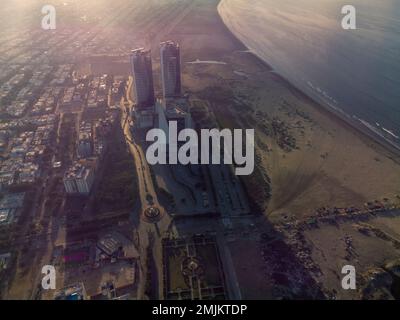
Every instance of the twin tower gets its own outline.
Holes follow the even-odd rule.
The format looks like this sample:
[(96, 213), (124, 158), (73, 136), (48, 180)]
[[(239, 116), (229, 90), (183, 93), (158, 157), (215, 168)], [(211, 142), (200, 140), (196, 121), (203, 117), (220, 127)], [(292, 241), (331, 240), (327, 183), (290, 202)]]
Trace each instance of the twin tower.
[[(155, 103), (155, 98), (153, 80), (152, 68), (151, 51), (140, 48), (132, 51), (130, 57), (132, 72), (134, 79), (134, 91), (136, 102), (136, 108), (139, 110), (147, 110), (153, 108)], [(160, 44), (161, 66), (161, 75), (163, 95), (164, 100), (180, 97), (181, 93), (181, 74), (180, 51), (179, 45), (172, 41), (167, 41)]]

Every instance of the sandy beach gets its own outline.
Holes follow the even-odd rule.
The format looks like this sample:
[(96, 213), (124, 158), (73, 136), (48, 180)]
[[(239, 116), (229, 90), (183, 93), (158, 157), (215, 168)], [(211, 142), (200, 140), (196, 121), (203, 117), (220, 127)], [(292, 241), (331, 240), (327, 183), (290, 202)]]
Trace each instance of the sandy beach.
[[(183, 82), (186, 90), (196, 97), (208, 100), (218, 118), (220, 126), (238, 128), (243, 127), (256, 128), (257, 142), (257, 166), (255, 174), (244, 179), (256, 208), (262, 211), (274, 221), (278, 221), (285, 215), (303, 216), (312, 215), (316, 208), (325, 206), (330, 207), (362, 206), (365, 202), (385, 198), (394, 199), (400, 192), (400, 168), (398, 155), (370, 137), (359, 127), (355, 127), (313, 101), (271, 70), (267, 64), (247, 51), (241, 42), (236, 39), (223, 23), (217, 11), (218, 1), (197, 2), (195, 8), (196, 14), (183, 17), (163, 38), (170, 38), (181, 43), (183, 55)], [(226, 64), (190, 64), (185, 62), (197, 61), (222, 61)]]

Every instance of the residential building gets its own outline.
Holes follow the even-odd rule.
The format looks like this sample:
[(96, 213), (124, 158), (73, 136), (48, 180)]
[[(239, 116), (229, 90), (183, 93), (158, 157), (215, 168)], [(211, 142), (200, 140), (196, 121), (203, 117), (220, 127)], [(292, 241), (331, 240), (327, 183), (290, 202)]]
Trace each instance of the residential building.
[(172, 41), (167, 41), (160, 44), (161, 66), (161, 75), (163, 94), (163, 98), (166, 99), (178, 97), (181, 95), (181, 72), (180, 53), (180, 49), (178, 44)]
[(133, 77), (134, 79), (134, 83), (133, 87), (135, 98), (136, 105), (136, 109), (140, 110), (147, 109), (153, 109), (155, 100), (153, 82), (151, 52), (150, 50), (145, 50), (142, 48), (138, 48), (140, 49), (133, 50), (130, 57)]
[(86, 166), (80, 163), (76, 163), (65, 173), (63, 181), (65, 189), (68, 194), (89, 194), (94, 181), (94, 170), (92, 167)]

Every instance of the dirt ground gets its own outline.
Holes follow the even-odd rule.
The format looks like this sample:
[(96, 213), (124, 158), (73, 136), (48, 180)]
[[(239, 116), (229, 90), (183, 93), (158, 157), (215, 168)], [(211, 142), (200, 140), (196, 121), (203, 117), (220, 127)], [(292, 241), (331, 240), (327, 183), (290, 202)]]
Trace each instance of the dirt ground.
[[(357, 280), (362, 283), (362, 278), (368, 270), (378, 267), (384, 267), (389, 262), (400, 256), (400, 247), (396, 247), (392, 242), (381, 238), (372, 233), (364, 234), (357, 230), (358, 223), (347, 222), (336, 226), (325, 225), (321, 228), (305, 231), (304, 234), (312, 249), (312, 258), (320, 268), (322, 273), (318, 280), (323, 283), (327, 289), (335, 291), (338, 299), (350, 299), (359, 298), (359, 292), (356, 290), (343, 290), (341, 286), (341, 280), (343, 276), (340, 271), (344, 265), (353, 265), (356, 269)], [(363, 225), (371, 226), (385, 232), (395, 239), (400, 240), (400, 219), (397, 217), (379, 217), (363, 223)], [(348, 254), (346, 242), (346, 238), (351, 240), (351, 254)]]
[(273, 284), (269, 281), (269, 277), (266, 275), (265, 268), (265, 263), (260, 255), (259, 241), (251, 239), (247, 239), (243, 240), (240, 240), (230, 243), (229, 247), (232, 253), (232, 259), (235, 267), (236, 275), (241, 291), (242, 299), (272, 299), (272, 288)]

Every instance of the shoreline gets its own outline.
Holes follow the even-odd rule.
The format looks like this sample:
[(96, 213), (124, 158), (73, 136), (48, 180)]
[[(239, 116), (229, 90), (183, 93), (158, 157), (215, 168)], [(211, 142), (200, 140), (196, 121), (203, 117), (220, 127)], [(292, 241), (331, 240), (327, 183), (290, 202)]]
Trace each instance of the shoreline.
[(300, 89), (294, 84), (275, 70), (272, 66), (255, 52), (248, 48), (225, 23), (220, 11), (220, 7), (224, 0), (219, 0), (216, 9), (220, 19), (230, 37), (234, 38), (247, 53), (251, 55), (261, 63), (277, 77), (277, 81), (281, 81), (291, 92), (299, 98), (302, 99), (312, 105), (318, 111), (328, 116), (334, 121), (340, 121), (340, 123), (356, 134), (362, 139), (369, 139), (371, 140), (399, 159), (390, 158), (397, 163), (400, 164), (400, 146), (388, 139), (380, 135), (367, 127), (357, 118), (348, 114), (337, 111), (328, 105), (318, 101), (309, 94)]

